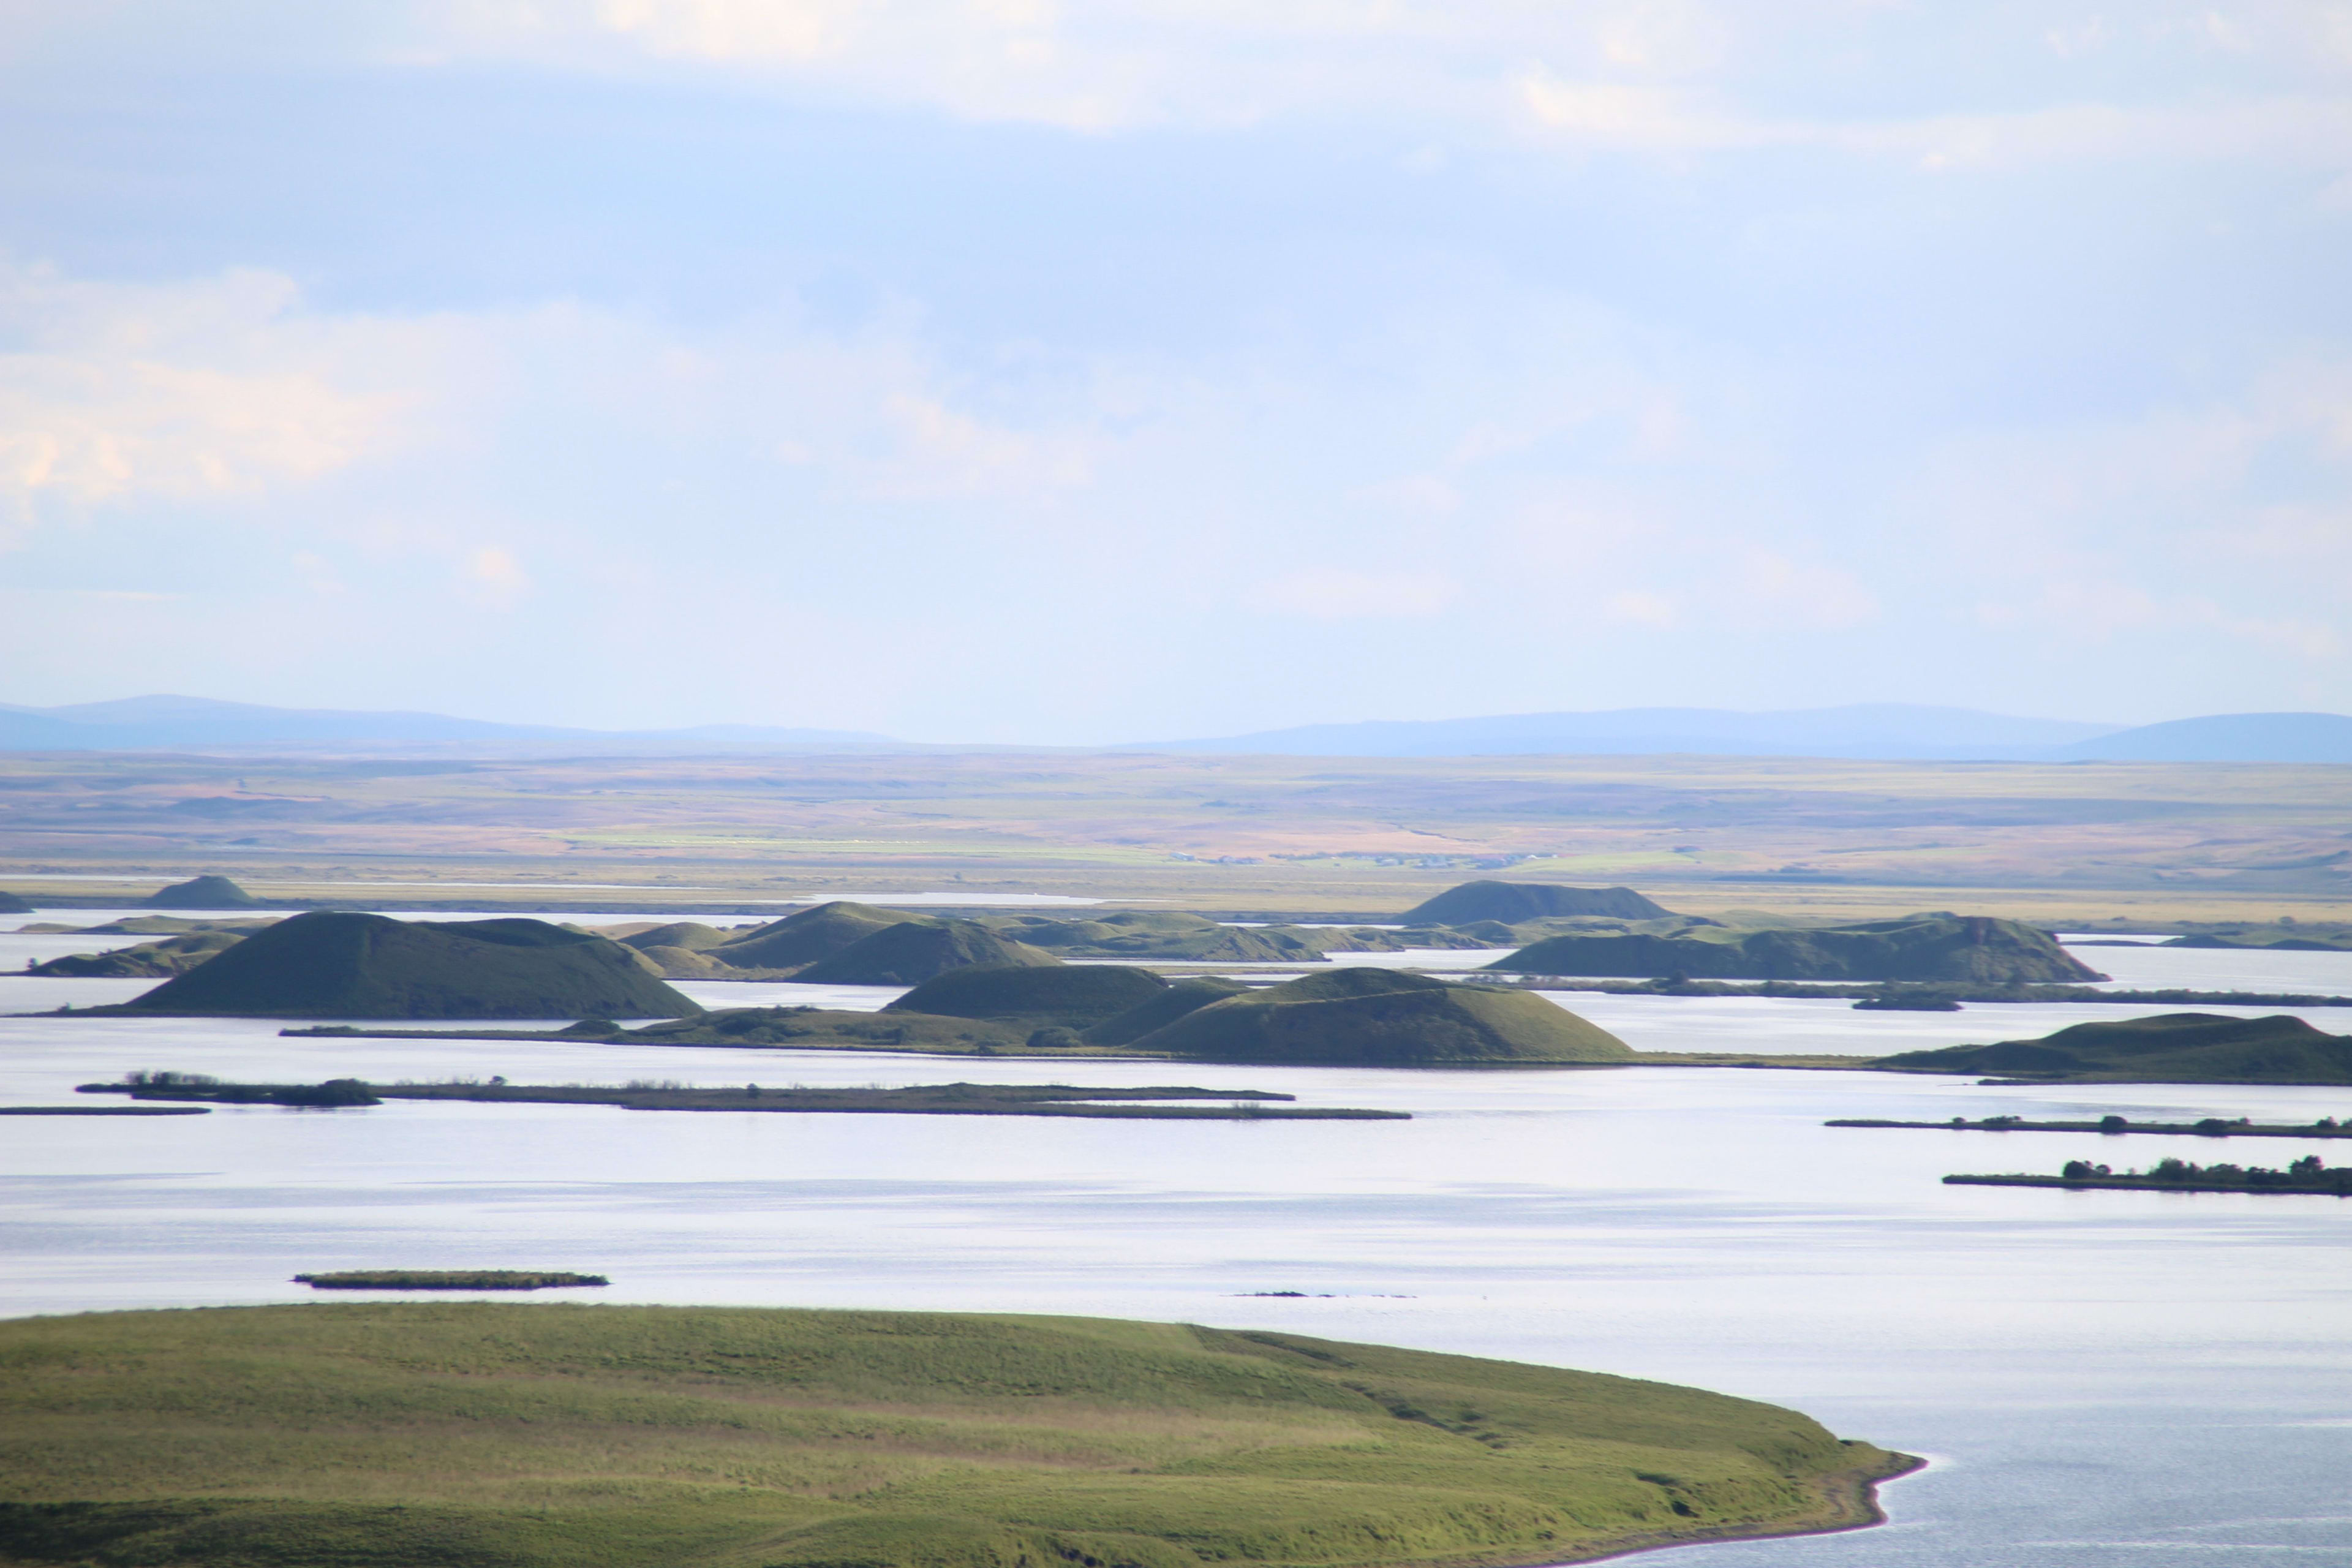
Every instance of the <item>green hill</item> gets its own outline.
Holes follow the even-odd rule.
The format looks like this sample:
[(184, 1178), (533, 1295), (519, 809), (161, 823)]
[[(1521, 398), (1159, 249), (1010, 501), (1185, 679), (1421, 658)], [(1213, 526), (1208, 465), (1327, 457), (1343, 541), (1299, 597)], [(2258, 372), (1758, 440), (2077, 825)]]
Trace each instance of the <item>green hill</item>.
[(792, 970), (826, 959), (866, 937), (900, 924), (936, 924), (930, 918), (906, 914), (846, 900), (835, 900), (804, 910), (735, 937), (709, 951), (714, 959), (741, 969)]
[(1486, 966), (1492, 970), (1566, 976), (1681, 976), (1704, 979), (1862, 981), (1962, 981), (1995, 984), (2063, 983), (2103, 979), (2067, 952), (2046, 931), (2011, 921), (1937, 913), (1832, 927), (1754, 930), (1696, 928), (1675, 933), (1570, 933), (1538, 942)]
[(2332, 1036), (2294, 1016), (2282, 1015), (2252, 1019), (2196, 1013), (2177, 1013), (2126, 1021), (2083, 1023), (2041, 1038), (1904, 1053), (1873, 1062), (1875, 1068), (1916, 1072), (1985, 1074), (2098, 1081), (2268, 1084), (2352, 1084), (2352, 1036)]
[(216, 875), (203, 875), (184, 882), (165, 887), (143, 900), (143, 907), (153, 909), (222, 909), (255, 906), (261, 902), (227, 878)]
[(1373, 1568), (1559, 1563), (1676, 1542), (1791, 1534), (1874, 1522), (1871, 1484), (1916, 1461), (1833, 1436), (1801, 1413), (1700, 1390), (1556, 1368), (1258, 1332), (1101, 1320), (947, 1314), (433, 1301), (105, 1313), (1, 1322), (0, 1560), (20, 1564), (173, 1564), (180, 1568)]
[(1538, 994), (1455, 984), (1381, 969), (1351, 967), (1235, 996), (1199, 1008), (1134, 1041), (1134, 1048), (1210, 1061), (1397, 1066), (1486, 1065), (1626, 1062), (1634, 1057), (1621, 1040)]
[(938, 974), (880, 1010), (885, 1014), (907, 1012), (940, 1016), (1058, 1026), (1081, 1031), (1123, 1014), (1169, 990), (1169, 982), (1148, 970), (1114, 964), (1056, 964), (1050, 966), (966, 966)]
[(1004, 939), (978, 923), (958, 920), (924, 920), (899, 922), (862, 937), (799, 972), (795, 979), (811, 984), (916, 985), (953, 969), (970, 966), (1048, 966), (1061, 962), (1046, 952)]
[(1458, 926), (1490, 921), (1507, 925), (1541, 918), (1591, 916), (1639, 921), (1668, 917), (1672, 912), (1629, 888), (1588, 889), (1541, 883), (1521, 883), (1486, 879), (1461, 884), (1427, 900), (1396, 918), (1403, 924)]
[(668, 1017), (698, 1013), (699, 1007), (654, 976), (632, 951), (597, 936), (525, 918), (442, 923), (398, 921), (363, 913), (310, 912), (270, 925), (188, 972), (110, 1012), (265, 1017), (439, 1018)]
[(1248, 987), (1235, 981), (1217, 977), (1201, 976), (1181, 980), (1149, 996), (1131, 1008), (1082, 1031), (1084, 1044), (1099, 1047), (1126, 1046), (1198, 1008), (1248, 992)]
[(37, 912), (36, 906), (18, 895), (0, 889), (0, 913), (15, 914)]

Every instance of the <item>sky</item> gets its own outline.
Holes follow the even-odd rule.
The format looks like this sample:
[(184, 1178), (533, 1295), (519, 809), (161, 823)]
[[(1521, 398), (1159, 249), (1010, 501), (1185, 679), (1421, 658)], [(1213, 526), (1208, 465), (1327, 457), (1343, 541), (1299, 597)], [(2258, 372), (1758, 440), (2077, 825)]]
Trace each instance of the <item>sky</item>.
[(619, 728), (735, 722), (866, 730), (930, 741), (1088, 743), (1217, 735), (1304, 722), (1669, 705), (1768, 709), (1906, 700), (2122, 723), (2238, 710), (2352, 710), (2352, 0), (2177, 5), (1907, 0), (0, 0), (0, 701), (40, 706), (152, 693)]

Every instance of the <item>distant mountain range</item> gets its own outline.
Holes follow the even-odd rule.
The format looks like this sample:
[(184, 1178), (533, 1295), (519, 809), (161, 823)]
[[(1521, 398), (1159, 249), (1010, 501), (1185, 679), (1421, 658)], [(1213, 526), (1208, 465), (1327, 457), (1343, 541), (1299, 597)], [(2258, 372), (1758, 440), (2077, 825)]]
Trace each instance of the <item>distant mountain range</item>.
[[(2352, 763), (2352, 718), (2328, 713), (2221, 714), (2137, 727), (2006, 716), (1955, 708), (1879, 704), (1760, 712), (1703, 709), (1657, 709), (1314, 725), (1229, 737), (1095, 749), (1125, 752), (1353, 757), (1681, 754), (1843, 758), (1861, 760), (2186, 761)], [(179, 696), (152, 696), (51, 708), (0, 706), (0, 751), (130, 751), (410, 746), (682, 753), (719, 752), (916, 752), (1015, 750), (1019, 747), (928, 745), (869, 732), (735, 725), (625, 731), (499, 723), (426, 713), (285, 709)]]

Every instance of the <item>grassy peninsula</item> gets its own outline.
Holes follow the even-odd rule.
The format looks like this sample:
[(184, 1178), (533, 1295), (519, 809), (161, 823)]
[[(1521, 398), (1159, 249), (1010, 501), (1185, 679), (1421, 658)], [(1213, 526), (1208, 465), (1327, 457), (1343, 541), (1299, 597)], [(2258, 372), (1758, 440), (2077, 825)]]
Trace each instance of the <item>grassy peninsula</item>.
[(2282, 1170), (2222, 1163), (2207, 1166), (2168, 1158), (2146, 1171), (2113, 1172), (2107, 1165), (2078, 1161), (2068, 1162), (2059, 1174), (1953, 1174), (1942, 1178), (1947, 1184), (2019, 1186), (2144, 1191), (2253, 1193), (2352, 1196), (2352, 1167), (2326, 1167), (2318, 1155), (2308, 1155)]
[(1875, 1522), (1872, 1484), (1917, 1462), (1831, 1433), (1793, 1411), (1682, 1387), (1573, 1371), (1266, 1333), (1114, 1321), (939, 1314), (431, 1301), (113, 1313), (0, 1322), (0, 1560), (26, 1564), (171, 1563), (187, 1568), (337, 1563), (373, 1568), (1013, 1568), (1024, 1564), (1198, 1568), (1204, 1563), (1311, 1568), (1560, 1563), (1675, 1542), (1815, 1532)]
[(2195, 1013), (2178, 1013), (2125, 1021), (2084, 1023), (2037, 1039), (1899, 1053), (1873, 1063), (1879, 1069), (1927, 1073), (1995, 1074), (2019, 1082), (2159, 1082), (2336, 1085), (2352, 1083), (2352, 1036), (2330, 1035), (2291, 1015), (2251, 1019)]
[(492, 1270), (350, 1270), (293, 1276), (293, 1281), (326, 1290), (530, 1290), (551, 1288), (602, 1287), (611, 1283), (606, 1276), (557, 1271)]

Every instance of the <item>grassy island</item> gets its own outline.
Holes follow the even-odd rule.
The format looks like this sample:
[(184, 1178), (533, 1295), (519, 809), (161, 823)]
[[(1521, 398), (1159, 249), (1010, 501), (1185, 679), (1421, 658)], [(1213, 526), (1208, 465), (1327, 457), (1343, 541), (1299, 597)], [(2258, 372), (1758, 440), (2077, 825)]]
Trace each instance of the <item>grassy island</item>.
[(552, 1288), (601, 1287), (611, 1283), (606, 1276), (558, 1271), (478, 1270), (350, 1270), (316, 1274), (298, 1274), (292, 1281), (310, 1285), (314, 1289), (377, 1290), (530, 1290)]
[(1265, 1090), (1223, 1090), (1181, 1086), (1088, 1088), (1066, 1085), (944, 1084), (893, 1088), (710, 1087), (638, 1081), (618, 1086), (509, 1084), (504, 1079), (374, 1085), (341, 1079), (319, 1085), (233, 1084), (194, 1074), (136, 1074), (122, 1082), (81, 1084), (79, 1093), (122, 1093), (137, 1100), (190, 1100), (300, 1107), (378, 1105), (384, 1100), (599, 1105), (638, 1110), (898, 1114), (1174, 1120), (1410, 1120), (1410, 1112), (1291, 1105), (1294, 1096)]
[(1875, 1523), (1873, 1485), (1918, 1461), (1833, 1436), (1798, 1412), (1684, 1387), (1491, 1360), (1176, 1324), (959, 1314), (431, 1302), (107, 1313), (0, 1322), (0, 1561), (24, 1564), (168, 1563), (189, 1568), (330, 1563), (366, 1568), (1195, 1568), (1206, 1563), (1314, 1568), (1558, 1564), (1679, 1542), (1808, 1533)]
[(2002, 1080), (2021, 1082), (2154, 1082), (2332, 1085), (2352, 1084), (2352, 1036), (2330, 1035), (2291, 1015), (2250, 1019), (2190, 1012), (2127, 1020), (2075, 1024), (2039, 1039), (1913, 1051), (1881, 1058), (1873, 1065), (1882, 1070), (1928, 1073), (1998, 1074)]
[(2283, 1170), (2223, 1163), (2205, 1165), (2167, 1158), (2147, 1171), (2113, 1172), (2107, 1165), (2069, 1161), (2059, 1174), (1953, 1174), (1942, 1178), (1947, 1184), (1962, 1184), (2180, 1192), (2238, 1192), (2352, 1196), (2352, 1167), (2328, 1168), (2316, 1154), (2299, 1159)]

